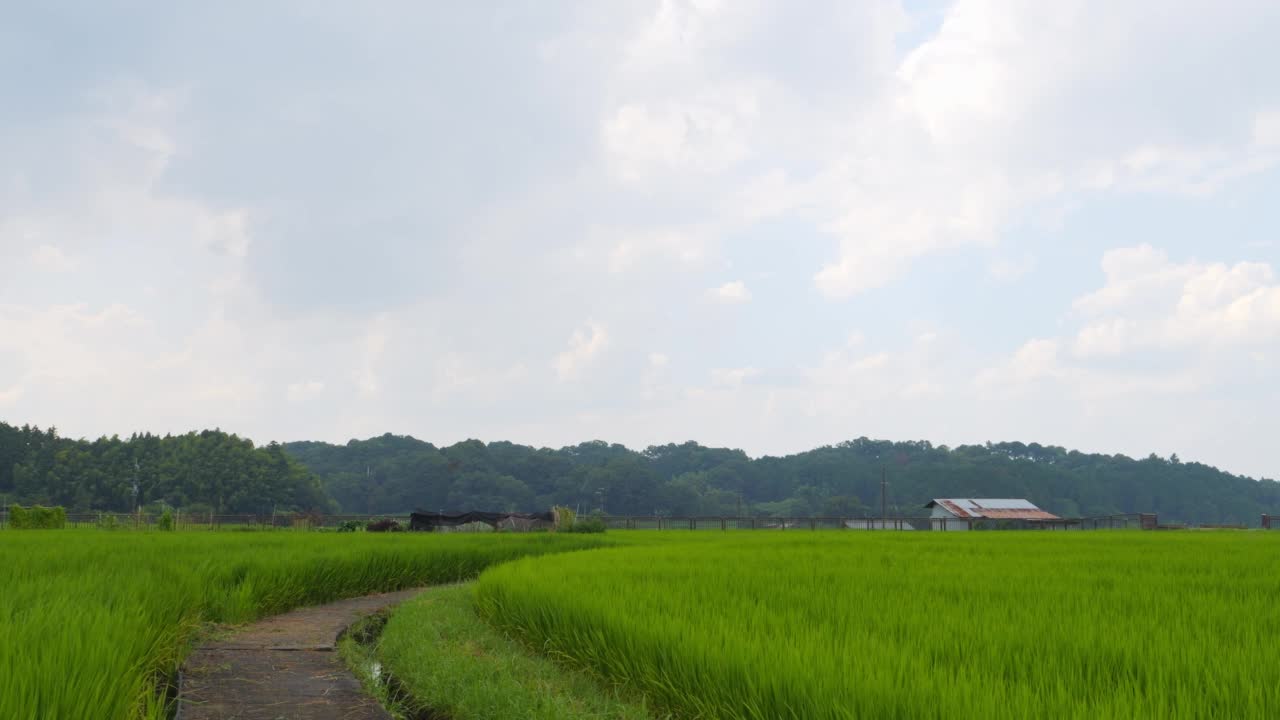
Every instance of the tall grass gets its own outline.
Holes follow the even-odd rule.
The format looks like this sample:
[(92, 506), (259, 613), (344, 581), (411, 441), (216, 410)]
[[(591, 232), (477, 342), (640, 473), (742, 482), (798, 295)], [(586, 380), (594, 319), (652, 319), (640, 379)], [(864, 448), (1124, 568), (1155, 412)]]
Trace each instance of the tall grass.
[(410, 709), (424, 710), (423, 714), (455, 720), (491, 720), (497, 718), (528, 720), (652, 720), (653, 716), (643, 707), (582, 673), (569, 672), (494, 629), (475, 615), (467, 585), (434, 589), (404, 603), (391, 614), (375, 646), (368, 648), (370, 660), (375, 656), (409, 696)]
[(273, 533), (115, 533), (68, 530), (44, 532), (0, 531), (0, 719), (13, 720), (60, 718), (163, 718), (164, 702), (155, 693), (156, 685), (175, 670), (204, 622), (244, 622), (298, 606), (369, 593), (470, 578), (492, 564), (518, 557), (601, 545), (601, 538), (542, 535), (493, 535), (481, 536)]
[(476, 603), (483, 616), (540, 648), (642, 691), (655, 702), (686, 717), (818, 720), (826, 718), (1210, 718), (1275, 718), (1280, 712), (1280, 537), (1258, 533), (891, 533), (730, 535), (674, 544), (623, 547), (508, 564), (485, 572), (477, 583)]

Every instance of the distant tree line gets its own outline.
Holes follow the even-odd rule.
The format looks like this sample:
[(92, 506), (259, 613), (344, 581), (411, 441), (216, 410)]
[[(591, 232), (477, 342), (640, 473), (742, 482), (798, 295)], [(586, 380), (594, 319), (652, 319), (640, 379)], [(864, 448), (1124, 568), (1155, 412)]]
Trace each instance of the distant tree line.
[(562, 505), (587, 513), (682, 516), (877, 516), (882, 471), (888, 479), (888, 510), (894, 516), (924, 515), (923, 504), (934, 497), (1024, 497), (1064, 517), (1155, 511), (1168, 522), (1256, 524), (1261, 513), (1280, 514), (1280, 483), (1232, 475), (1203, 464), (1153, 456), (1138, 460), (1121, 455), (1088, 454), (1056, 447), (1011, 442), (950, 448), (925, 442), (893, 442), (861, 438), (784, 457), (751, 458), (739, 450), (707, 447), (691, 442), (648, 447), (641, 451), (597, 441), (556, 449), (470, 440), (442, 448), (408, 436), (386, 435), (339, 445), (317, 442), (255, 445), (252, 441), (216, 430), (172, 436), (140, 435), (83, 440), (61, 437), (55, 429), (0, 424), (0, 502), (119, 512), (167, 506), (194, 512), (238, 514), (302, 511), (395, 514), (416, 510), (533, 511)]
[(693, 442), (653, 446), (641, 451), (599, 441), (557, 449), (470, 440), (441, 448), (409, 436), (388, 435), (338, 445), (316, 442), (287, 443), (285, 450), (320, 476), (324, 488), (345, 512), (394, 513), (409, 510), (532, 510), (561, 504), (581, 510), (634, 515), (691, 515), (856, 516), (878, 515), (882, 471), (888, 479), (888, 513), (902, 516), (923, 515), (922, 504), (935, 497), (1024, 497), (1064, 517), (1153, 511), (1169, 522), (1257, 524), (1260, 513), (1280, 513), (1280, 483), (1229, 474), (1206, 465), (1152, 455), (1139, 461), (1122, 455), (1087, 454), (1058, 447), (1010, 442), (949, 448), (925, 442), (894, 442), (861, 438), (784, 457), (751, 458), (739, 450), (705, 447)]
[(29, 505), (62, 506), (71, 511), (97, 510), (127, 513), (141, 507), (169, 506), (190, 511), (226, 514), (269, 513), (273, 511), (331, 511), (337, 509), (315, 475), (274, 443), (257, 448), (252, 441), (216, 430), (174, 436), (134, 435), (128, 438), (106, 437), (91, 441), (61, 437), (56, 429), (0, 424), (0, 500)]

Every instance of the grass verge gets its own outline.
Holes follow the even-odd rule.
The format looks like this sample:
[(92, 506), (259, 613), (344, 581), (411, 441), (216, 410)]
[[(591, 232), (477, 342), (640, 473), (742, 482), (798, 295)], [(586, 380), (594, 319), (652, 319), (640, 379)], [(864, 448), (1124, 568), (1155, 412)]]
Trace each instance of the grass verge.
[[(342, 650), (372, 691), (404, 719), (446, 717), (452, 720), (490, 720), (513, 718), (536, 720), (646, 720), (656, 717), (641, 699), (600, 683), (592, 676), (566, 668), (535, 653), (488, 625), (474, 613), (469, 585), (431, 589), (394, 610), (373, 645), (361, 648), (354, 645), (359, 632), (350, 633)], [(379, 662), (380, 682), (370, 682), (372, 663)], [(385, 683), (387, 674), (394, 679), (389, 693)]]
[(241, 623), (290, 609), (370, 593), (465, 580), (494, 564), (525, 556), (593, 547), (605, 543), (594, 536), (494, 535), (263, 533), (114, 533), (96, 530), (34, 531), (0, 531), (0, 718), (7, 720), (165, 718), (171, 699), (156, 689), (165, 685), (207, 623)]

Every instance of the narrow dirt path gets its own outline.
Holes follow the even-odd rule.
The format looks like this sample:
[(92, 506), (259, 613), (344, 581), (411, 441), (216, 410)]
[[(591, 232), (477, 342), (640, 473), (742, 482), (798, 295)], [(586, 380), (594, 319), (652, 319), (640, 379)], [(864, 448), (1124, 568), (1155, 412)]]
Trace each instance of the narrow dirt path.
[(177, 720), (389, 720), (391, 716), (373, 699), (365, 694), (336, 651), (337, 640), (342, 631), (361, 618), (401, 602), (422, 591), (417, 589), (350, 599), (318, 607), (302, 608), (244, 627), (228, 637), (201, 645), (185, 662), (180, 684)]

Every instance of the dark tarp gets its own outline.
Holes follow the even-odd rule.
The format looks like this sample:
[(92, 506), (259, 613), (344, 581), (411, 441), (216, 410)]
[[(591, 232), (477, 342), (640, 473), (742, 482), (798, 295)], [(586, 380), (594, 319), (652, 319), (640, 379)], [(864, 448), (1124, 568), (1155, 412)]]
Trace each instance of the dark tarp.
[(554, 515), (550, 512), (532, 514), (528, 513), (501, 513), (477, 511), (452, 514), (415, 512), (410, 514), (410, 531), (431, 531), (440, 527), (453, 527), (478, 522), (487, 524), (496, 528), (499, 523), (513, 519), (554, 523)]

